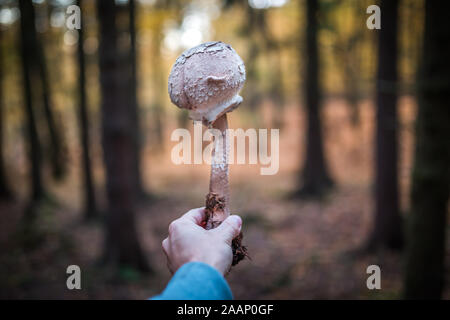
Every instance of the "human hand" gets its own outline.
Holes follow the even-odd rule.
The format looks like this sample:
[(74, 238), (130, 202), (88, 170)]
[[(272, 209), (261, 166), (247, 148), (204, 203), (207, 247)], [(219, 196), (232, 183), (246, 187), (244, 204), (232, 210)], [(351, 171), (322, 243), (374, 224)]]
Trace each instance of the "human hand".
[(201, 225), (205, 218), (205, 212), (204, 208), (197, 208), (189, 211), (178, 219), (173, 221), (169, 226), (169, 234), (167, 238), (163, 240), (162, 245), (163, 250), (167, 257), (167, 263), (169, 270), (173, 273), (185, 263), (196, 261), (208, 264), (215, 268), (223, 275), (230, 269), (233, 255), (231, 245), (233, 239), (239, 235), (242, 225), (242, 221), (240, 217), (236, 215), (231, 215), (220, 224), (217, 228), (209, 230), (204, 229)]

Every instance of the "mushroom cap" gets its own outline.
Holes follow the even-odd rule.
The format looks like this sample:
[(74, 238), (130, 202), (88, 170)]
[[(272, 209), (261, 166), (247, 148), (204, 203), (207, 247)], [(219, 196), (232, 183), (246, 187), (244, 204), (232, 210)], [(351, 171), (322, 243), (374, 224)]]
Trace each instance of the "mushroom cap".
[(177, 107), (189, 110), (190, 118), (194, 120), (201, 120), (205, 125), (209, 126), (222, 115), (233, 110), (239, 106), (243, 99), (238, 94), (242, 87), (245, 81), (245, 67), (243, 61), (231, 46), (219, 41), (214, 42), (207, 42), (185, 51), (178, 57), (169, 76), (168, 89), (171, 100)]

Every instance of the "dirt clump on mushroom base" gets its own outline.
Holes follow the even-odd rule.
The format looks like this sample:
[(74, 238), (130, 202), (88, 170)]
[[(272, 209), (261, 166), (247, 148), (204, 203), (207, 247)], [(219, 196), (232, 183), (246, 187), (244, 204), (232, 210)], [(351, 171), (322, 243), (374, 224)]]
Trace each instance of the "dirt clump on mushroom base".
[[(218, 227), (222, 221), (213, 219), (216, 212), (223, 212), (225, 204), (225, 197), (220, 197), (215, 193), (211, 192), (207, 194), (206, 199), (205, 213), (206, 217), (205, 226), (206, 230), (211, 229)], [(250, 258), (247, 251), (246, 247), (242, 245), (243, 235), (241, 231), (238, 236), (232, 240), (232, 247), (233, 257), (232, 266), (236, 265), (245, 258)]]

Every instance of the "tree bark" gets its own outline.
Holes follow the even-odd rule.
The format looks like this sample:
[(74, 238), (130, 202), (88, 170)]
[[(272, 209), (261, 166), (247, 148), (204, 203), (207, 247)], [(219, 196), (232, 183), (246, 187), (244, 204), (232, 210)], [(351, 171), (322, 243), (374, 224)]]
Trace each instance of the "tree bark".
[(19, 6), (21, 14), (20, 25), (20, 47), (22, 66), (24, 105), (24, 115), (26, 119), (26, 127), (28, 147), (28, 156), (30, 165), (32, 182), (31, 185), (31, 195), (32, 201), (37, 201), (41, 199), (44, 194), (44, 190), (42, 182), (41, 171), (41, 149), (36, 124), (35, 111), (33, 105), (32, 88), (31, 83), (33, 63), (33, 57), (34, 43), (33, 34), (35, 34), (35, 17), (33, 5), (30, 0), (19, 0)]
[[(325, 162), (320, 113), (320, 96), (319, 73), (319, 60), (317, 36), (318, 30), (318, 21), (319, 5), (317, 0), (306, 0), (306, 7), (307, 22), (306, 29), (306, 58), (304, 64), (306, 70), (304, 91), (306, 99), (306, 123), (307, 127), (306, 138), (306, 159), (300, 178), (302, 185), (299, 191), (299, 195), (319, 196), (326, 192), (333, 184)], [(299, 52), (302, 58), (303, 52)]]
[[(84, 215), (87, 220), (98, 216), (94, 184), (92, 174), (92, 170), (90, 152), (90, 135), (89, 118), (87, 104), (86, 81), (86, 73), (85, 58), (83, 46), (84, 42), (83, 21), (81, 21), (81, 28), (78, 32), (77, 58), (78, 62), (78, 86), (79, 98), (78, 119), (79, 125), (82, 156), (82, 170), (83, 178), (82, 191), (84, 198)], [(77, 0), (77, 4), (81, 9), (83, 4), (83, 0)]]
[(130, 113), (129, 97), (127, 83), (129, 79), (127, 62), (129, 58), (118, 49), (117, 41), (116, 14), (117, 9), (114, 0), (97, 1), (97, 11), (99, 19), (99, 52), (100, 80), (102, 103), (101, 107), (102, 113), (102, 135), (103, 153), (106, 172), (106, 184), (108, 207), (105, 248), (104, 258), (106, 262), (122, 265), (127, 265), (143, 271), (148, 271), (148, 265), (141, 248), (135, 224), (135, 205), (136, 201), (133, 174), (133, 131)]
[(375, 156), (375, 198), (374, 229), (368, 243), (368, 249), (373, 250), (380, 247), (385, 247), (393, 249), (399, 249), (403, 246), (402, 223), (399, 211), (398, 180), (398, 147), (397, 128), (398, 124), (397, 113), (397, 42), (398, 0), (383, 0), (380, 5), (381, 9), (381, 23), (382, 27), (379, 31), (378, 52), (378, 69), (376, 89), (376, 133)]
[(448, 13), (450, 8), (448, 2), (443, 2), (428, 0), (425, 4), (425, 22), (424, 45), (421, 70), (418, 83), (418, 113), (416, 125), (416, 143), (412, 176), (411, 205), (411, 211), (409, 219), (408, 246), (406, 257), (406, 272), (404, 286), (404, 295), (406, 299), (440, 299), (443, 290), (445, 273), (444, 269), (446, 221), (450, 188), (450, 110), (449, 106), (450, 96), (450, 28), (448, 22)]

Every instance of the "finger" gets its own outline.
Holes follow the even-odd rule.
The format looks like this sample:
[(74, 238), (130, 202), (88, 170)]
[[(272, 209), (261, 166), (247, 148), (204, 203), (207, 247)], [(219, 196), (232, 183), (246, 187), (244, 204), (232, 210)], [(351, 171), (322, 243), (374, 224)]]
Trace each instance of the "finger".
[(191, 221), (198, 225), (202, 224), (201, 223), (205, 218), (205, 208), (203, 207), (199, 208), (198, 208), (190, 210), (181, 217), (180, 216), (180, 220), (184, 220)]
[(242, 220), (239, 216), (235, 215), (231, 215), (220, 224), (217, 228), (212, 230), (214, 232), (218, 233), (227, 243), (231, 245), (232, 240), (239, 235), (241, 228), (242, 224)]
[(168, 247), (169, 249), (168, 242), (168, 238), (165, 238), (162, 242), (162, 246), (163, 250), (167, 257), (168, 253)]

